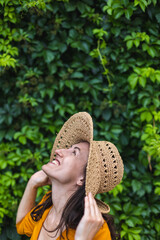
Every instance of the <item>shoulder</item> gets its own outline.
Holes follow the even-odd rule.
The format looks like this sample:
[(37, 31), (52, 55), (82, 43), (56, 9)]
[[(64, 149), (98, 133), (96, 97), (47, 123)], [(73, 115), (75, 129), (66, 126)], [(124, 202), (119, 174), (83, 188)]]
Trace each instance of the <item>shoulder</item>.
[(41, 200), (38, 204), (38, 205), (42, 204), (50, 197), (52, 192), (50, 191), (52, 190), (49, 191), (43, 196)]
[(52, 204), (51, 191), (48, 191), (43, 197), (39, 203), (30, 211), (30, 214), (33, 220), (37, 222), (38, 221), (40, 220), (42, 216), (46, 209), (48, 209)]
[(34, 228), (37, 223), (31, 215), (31, 214), (36, 208), (38, 206), (39, 206), (45, 202), (51, 195), (51, 191), (50, 191), (46, 193), (36, 207), (34, 207), (31, 211), (27, 213), (25, 217), (18, 223), (16, 224), (17, 232), (20, 234), (24, 234), (30, 237), (32, 234)]

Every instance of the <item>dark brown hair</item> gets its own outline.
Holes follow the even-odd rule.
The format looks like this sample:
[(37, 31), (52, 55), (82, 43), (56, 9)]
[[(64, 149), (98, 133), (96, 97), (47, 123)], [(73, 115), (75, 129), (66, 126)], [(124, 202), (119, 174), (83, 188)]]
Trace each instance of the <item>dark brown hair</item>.
[[(85, 182), (70, 198), (67, 202), (64, 209), (59, 223), (57, 227), (51, 231), (48, 230), (43, 226), (48, 233), (52, 233), (56, 231), (57, 231), (55, 235), (56, 236), (58, 232), (59, 229), (60, 231), (60, 239), (64, 239), (62, 232), (63, 229), (66, 228), (66, 232), (67, 238), (68, 240), (68, 233), (70, 228), (75, 229), (76, 229), (84, 213), (84, 208), (85, 188)], [(34, 221), (38, 221), (42, 216), (45, 210), (51, 206), (52, 206), (52, 194), (51, 192), (46, 195), (46, 200), (41, 204), (36, 206), (31, 213), (31, 216)], [(102, 214), (104, 219), (107, 223), (110, 230), (112, 240), (119, 240), (120, 238), (120, 234), (115, 232), (114, 220), (113, 216), (112, 216), (108, 214)]]

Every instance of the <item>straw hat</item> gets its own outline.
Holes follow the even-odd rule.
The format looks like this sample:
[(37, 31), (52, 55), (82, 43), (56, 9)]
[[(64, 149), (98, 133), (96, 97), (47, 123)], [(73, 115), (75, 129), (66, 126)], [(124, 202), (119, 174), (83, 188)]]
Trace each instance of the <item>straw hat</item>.
[[(52, 150), (51, 155), (51, 160), (53, 159), (55, 154), (55, 150), (59, 148), (65, 148), (69, 147), (74, 144), (84, 141), (90, 142), (89, 155), (87, 165), (85, 190), (87, 195), (90, 191), (94, 197), (98, 193), (103, 193), (112, 190), (115, 186), (119, 184), (123, 176), (124, 169), (122, 160), (118, 151), (114, 144), (110, 142), (106, 141), (93, 141), (93, 124), (91, 116), (86, 112), (80, 112), (75, 114), (66, 121), (56, 137)], [(99, 208), (102, 213), (107, 213), (111, 210), (108, 205), (101, 201), (96, 199)]]

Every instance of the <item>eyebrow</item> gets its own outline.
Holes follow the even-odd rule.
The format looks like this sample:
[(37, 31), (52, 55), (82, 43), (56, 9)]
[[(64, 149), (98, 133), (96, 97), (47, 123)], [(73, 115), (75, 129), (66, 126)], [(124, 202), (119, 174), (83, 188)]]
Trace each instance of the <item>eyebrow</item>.
[[(74, 149), (78, 149), (80, 153), (81, 149), (79, 147), (75, 146)], [(73, 146), (72, 144), (71, 147)]]
[(78, 149), (80, 153), (80, 151), (81, 151), (79, 147), (74, 147), (74, 149)]

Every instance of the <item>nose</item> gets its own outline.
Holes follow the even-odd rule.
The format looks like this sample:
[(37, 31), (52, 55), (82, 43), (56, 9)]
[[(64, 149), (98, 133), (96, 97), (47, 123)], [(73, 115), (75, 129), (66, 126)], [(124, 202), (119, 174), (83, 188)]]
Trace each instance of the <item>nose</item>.
[(68, 154), (66, 153), (71, 151), (71, 149), (69, 148), (65, 148), (63, 149), (57, 149), (55, 150), (55, 154), (61, 156), (59, 157), (63, 157), (65, 154)]
[(59, 157), (63, 157), (63, 149), (56, 149), (55, 152), (55, 154), (61, 156)]

